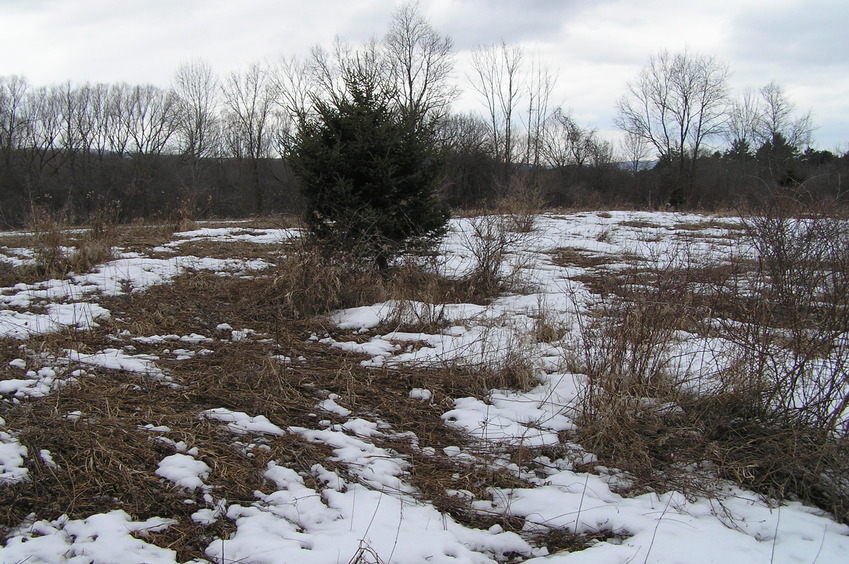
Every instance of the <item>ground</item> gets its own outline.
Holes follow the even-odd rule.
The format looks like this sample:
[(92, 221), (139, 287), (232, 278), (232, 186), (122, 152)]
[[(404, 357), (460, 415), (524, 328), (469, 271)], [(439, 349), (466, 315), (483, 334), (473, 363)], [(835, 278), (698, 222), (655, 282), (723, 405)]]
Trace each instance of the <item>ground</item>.
[[(34, 272), (40, 255), (31, 233), (0, 234), (0, 261), (9, 273), (0, 294), (0, 517), (5, 543), (0, 550), (0, 562), (394, 562), (839, 562), (849, 549), (849, 528), (815, 507), (753, 493), (702, 464), (679, 468), (692, 487), (660, 488), (646, 483), (581, 445), (579, 423), (589, 381), (576, 352), (586, 340), (585, 316), (604, 300), (605, 282), (639, 262), (701, 264), (736, 245), (740, 226), (735, 218), (665, 213), (591, 212), (541, 215), (508, 238), (500, 268), (503, 293), (492, 299), (438, 304), (426, 299), (392, 299), (296, 320), (286, 315), (274, 281), (299, 230), (265, 223), (227, 222), (177, 232), (138, 225), (120, 232), (110, 258), (81, 273), (41, 279)], [(460, 278), (480, 261), (482, 225), (458, 218), (430, 265), (445, 276)], [(720, 348), (709, 335), (676, 331), (674, 368), (688, 374), (712, 372)]]

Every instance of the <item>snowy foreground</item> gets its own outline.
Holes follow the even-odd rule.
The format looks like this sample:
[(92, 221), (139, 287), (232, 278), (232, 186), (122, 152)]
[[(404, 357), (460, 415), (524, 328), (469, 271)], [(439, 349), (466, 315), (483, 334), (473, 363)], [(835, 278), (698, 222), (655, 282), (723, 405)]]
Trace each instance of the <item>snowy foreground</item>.
[[(330, 397), (314, 408), (346, 420), (336, 425), (317, 416), (315, 428), (281, 427), (262, 413), (245, 413), (217, 407), (197, 414), (231, 430), (234, 443), (254, 437), (292, 435), (331, 447), (335, 462), (346, 465), (356, 481), (346, 479), (316, 463), (310, 479), (272, 461), (264, 474), (277, 488), (273, 493), (256, 492), (254, 502), (221, 500), (207, 483), (214, 471), (201, 449), (169, 437), (170, 428), (151, 425), (139, 432), (172, 444), (174, 452), (151, 470), (167, 485), (202, 494), (206, 504), (191, 517), (199, 523), (231, 520), (236, 533), (210, 542), (204, 552), (209, 562), (270, 563), (423, 562), (480, 563), (504, 560), (553, 563), (749, 563), (846, 562), (849, 554), (849, 527), (836, 523), (817, 509), (793, 502), (777, 505), (729, 484), (717, 498), (692, 500), (677, 492), (623, 497), (612, 491), (621, 477), (614, 471), (591, 474), (572, 471), (577, 464), (594, 460), (590, 452), (579, 459), (543, 460), (547, 475), (528, 474), (507, 460), (500, 463), (535, 486), (512, 490), (491, 488), (489, 498), (471, 501), (479, 511), (525, 518), (528, 533), (554, 527), (582, 533), (608, 531), (615, 536), (578, 552), (553, 554), (496, 525), (487, 530), (469, 529), (417, 498), (407, 479), (408, 460), (373, 443), (372, 438), (394, 433), (386, 424), (355, 413), (338, 397)], [(538, 229), (518, 243), (508, 262), (523, 265), (521, 273), (529, 291), (499, 298), (489, 305), (453, 305), (440, 308), (439, 315), (450, 320), (450, 327), (439, 334), (388, 333), (351, 343), (317, 335), (313, 338), (328, 347), (367, 354), (365, 365), (405, 370), (405, 366), (452, 362), (502, 362), (510, 351), (527, 344), (527, 334), (542, 310), (568, 324), (574, 310), (588, 306), (594, 296), (575, 278), (583, 268), (555, 266), (550, 252), (569, 247), (596, 255), (619, 257), (627, 253), (671, 260), (685, 249), (692, 260), (721, 250), (729, 241), (728, 230), (704, 216), (655, 213), (613, 213), (605, 214), (546, 215), (538, 219)], [(291, 232), (218, 228), (174, 234), (174, 242), (159, 249), (160, 259), (127, 252), (88, 275), (0, 289), (0, 336), (19, 340), (68, 327), (90, 330), (112, 314), (98, 303), (98, 297), (140, 291), (168, 282), (187, 269), (208, 270), (227, 275), (246, 275), (272, 266), (263, 260), (197, 258), (181, 254), (181, 243), (200, 240), (229, 241), (240, 239), (274, 245)], [(485, 398), (456, 398), (454, 408), (443, 415), (443, 424), (463, 429), (484, 444), (519, 443), (530, 447), (557, 444), (561, 431), (573, 428), (574, 405), (584, 379), (564, 371), (564, 343), (533, 344), (532, 351), (542, 384), (528, 392), (494, 391)], [(176, 562), (176, 552), (145, 541), (146, 534), (167, 529), (175, 523), (166, 515), (139, 522), (120, 510), (74, 520), (63, 518), (48, 522), (36, 515), (9, 534), (0, 552), (0, 563), (87, 562)], [(0, 393), (3, 402), (23, 402), (50, 394), (85, 373), (67, 373), (62, 364), (31, 370), (22, 357), (1, 368)], [(155, 359), (116, 347), (89, 354), (66, 350), (75, 365), (159, 375), (162, 386), (177, 386)], [(0, 487), (29, 479), (25, 460), (34, 456), (52, 464), (50, 451), (28, 452), (0, 417)], [(331, 319), (339, 329), (366, 334), (398, 310), (394, 303), (335, 312)], [(468, 220), (456, 220), (443, 248), (444, 268), (460, 274), (472, 260), (464, 233)], [(250, 327), (234, 327), (221, 318), (218, 335), (148, 335), (143, 338), (195, 343), (259, 338)], [(30, 261), (27, 250), (6, 248), (0, 235), (0, 261)], [(475, 458), (477, 454), (459, 446), (442, 449), (445, 456)], [(413, 303), (408, 309), (419, 316), (436, 305)], [(429, 402), (430, 390), (414, 388), (409, 396)], [(711, 361), (693, 356), (687, 366)]]

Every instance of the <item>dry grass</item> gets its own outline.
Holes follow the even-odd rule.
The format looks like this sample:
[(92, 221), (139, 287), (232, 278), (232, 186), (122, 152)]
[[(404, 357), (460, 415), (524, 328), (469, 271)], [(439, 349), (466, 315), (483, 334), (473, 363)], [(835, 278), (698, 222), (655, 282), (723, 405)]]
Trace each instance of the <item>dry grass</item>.
[(716, 230), (724, 230), (733, 233), (745, 229), (739, 222), (714, 218), (710, 218), (695, 222), (679, 222), (675, 223), (672, 229), (676, 231), (693, 231)]
[(22, 281), (19, 273), (19, 269), (9, 262), (0, 259), (0, 287), (9, 287)]
[(508, 259), (512, 256), (516, 258), (513, 252), (528, 236), (528, 231), (516, 229), (516, 215), (481, 215), (468, 219), (468, 229), (461, 234), (460, 244), (470, 254), (473, 265), (465, 280), (469, 286), (470, 294), (477, 297), (477, 302), (483, 302), (498, 296), (503, 292), (518, 290), (520, 282), (520, 273), (527, 265), (517, 262), (511, 263)]
[[(49, 449), (59, 468), (50, 467), (38, 455), (26, 458), (32, 480), (0, 489), (0, 527), (15, 527), (32, 512), (48, 520), (66, 514), (75, 519), (119, 507), (139, 519), (154, 515), (173, 517), (179, 523), (151, 537), (154, 543), (175, 549), (182, 561), (200, 557), (211, 539), (228, 535), (235, 525), (225, 518), (208, 527), (193, 522), (190, 515), (205, 503), (198, 493), (179, 492), (154, 474), (158, 463), (175, 450), (141, 425), (166, 425), (165, 437), (195, 447), (212, 470), (208, 481), (218, 498), (248, 504), (269, 487), (262, 474), (271, 459), (303, 473), (309, 487), (313, 464), (330, 465), (328, 448), (287, 436), (251, 438), (264, 447), (247, 453), (234, 446), (234, 436), (217, 423), (197, 417), (203, 410), (218, 407), (264, 415), (277, 426), (314, 427), (316, 404), (332, 393), (356, 415), (384, 420), (394, 430), (375, 441), (410, 462), (408, 480), (426, 500), (468, 526), (525, 531), (525, 521), (472, 510), (471, 501), (445, 492), (464, 489), (485, 500), (491, 487), (528, 487), (521, 479), (487, 462), (508, 459), (530, 469), (538, 453), (520, 445), (481, 446), (440, 420), (458, 397), (483, 396), (493, 389), (528, 389), (536, 383), (531, 343), (561, 340), (567, 331), (541, 308), (528, 342), (515, 342), (503, 363), (393, 370), (363, 368), (360, 356), (338, 352), (309, 340), (311, 335), (332, 332), (322, 315), (336, 308), (398, 299), (399, 315), (392, 329), (435, 331), (446, 323), (439, 304), (484, 300), (505, 288), (504, 258), (517, 233), (507, 224), (480, 224), (468, 242), (480, 264), (475, 276), (449, 280), (424, 258), (382, 271), (337, 253), (321, 253), (303, 243), (289, 244), (275, 269), (246, 280), (193, 271), (145, 292), (101, 300), (114, 315), (97, 330), (32, 338), (24, 344), (0, 340), (0, 365), (25, 356), (33, 367), (52, 365), (63, 349), (93, 352), (112, 346), (160, 357), (158, 363), (180, 387), (168, 387), (150, 376), (86, 367), (89, 375), (43, 398), (0, 404), (0, 413), (31, 453)], [(612, 260), (565, 249), (555, 254), (555, 263), (593, 269), (584, 280), (601, 297), (596, 311), (577, 320), (581, 330), (569, 368), (589, 377), (577, 440), (609, 467), (619, 468), (633, 478), (633, 491), (677, 489), (690, 494), (711, 494), (715, 473), (770, 496), (797, 496), (832, 511), (840, 519), (849, 520), (849, 467), (845, 429), (785, 416), (776, 388), (790, 383), (761, 370), (777, 343), (819, 360), (830, 343), (825, 337), (845, 329), (839, 284), (809, 295), (819, 301), (818, 308), (800, 308), (785, 294), (772, 294), (782, 268), (768, 261), (706, 264), (684, 259), (669, 266), (633, 260), (631, 269), (613, 274), (602, 269)], [(700, 395), (689, 390), (671, 355), (683, 329), (694, 335), (724, 336), (758, 354), (738, 356)], [(193, 333), (210, 336), (213, 342), (178, 345), (194, 352), (206, 348), (213, 352), (178, 361), (168, 351), (174, 343), (138, 343), (131, 337)], [(607, 533), (588, 538), (553, 529), (532, 540), (550, 550), (579, 550)], [(236, 252), (259, 256), (267, 250), (248, 245), (193, 244), (192, 253), (224, 257)], [(167, 239), (166, 228), (128, 227), (135, 248), (147, 249)], [(215, 328), (221, 323), (257, 331), (258, 337), (234, 342)], [(442, 448), (457, 445), (478, 456), (477, 463), (441, 455)], [(69, 234), (47, 230), (45, 248), (65, 248)], [(820, 327), (820, 342), (786, 339), (788, 327), (801, 337)], [(743, 291), (742, 283), (760, 279), (763, 301)], [(408, 397), (413, 387), (432, 391), (429, 402)], [(832, 281), (841, 282), (846, 269), (838, 262), (831, 264)], [(411, 320), (413, 301), (433, 306)], [(308, 358), (307, 363), (276, 361), (277, 355)], [(366, 547), (351, 561), (374, 559)], [(331, 335), (338, 339), (368, 339), (369, 335)], [(804, 361), (797, 376), (807, 376), (812, 362)], [(784, 305), (766, 310), (755, 306), (765, 301)], [(802, 273), (810, 269), (814, 259), (806, 255)], [(813, 421), (827, 421), (810, 405)], [(692, 471), (707, 462), (713, 473)], [(352, 480), (343, 464), (332, 468)], [(268, 225), (261, 219), (245, 228)], [(784, 328), (781, 342), (774, 327)]]
[(0, 286), (5, 286), (20, 282), (31, 283), (50, 278), (62, 278), (71, 273), (85, 273), (98, 265), (111, 259), (113, 255), (113, 246), (118, 242), (118, 229), (112, 213), (108, 210), (103, 210), (92, 215), (90, 223), (86, 227), (73, 229), (67, 224), (53, 216), (48, 210), (35, 209), (29, 227), (29, 233), (7, 238), (2, 241), (8, 245), (31, 248), (34, 253), (34, 264), (14, 267), (4, 262), (0, 262)]
[(505, 219), (505, 226), (511, 231), (517, 233), (530, 233), (536, 230), (536, 225), (539, 215), (545, 206), (545, 198), (544, 191), (541, 185), (532, 179), (515, 174), (511, 179), (496, 203), (495, 212)]
[(669, 469), (662, 459), (671, 458), (668, 447), (681, 447), (674, 435), (690, 427), (679, 416), (679, 411), (670, 407), (678, 406), (684, 398), (678, 389), (672, 354), (687, 302), (688, 284), (671, 275), (668, 281), (676, 280), (676, 285), (661, 290), (647, 283), (649, 278), (658, 283), (656, 272), (646, 271), (636, 265), (624, 273), (594, 275), (593, 285), (599, 293), (599, 299), (594, 311), (578, 318), (579, 332), (574, 354), (567, 365), (571, 371), (588, 375), (588, 384), (583, 393), (579, 423), (579, 440), (589, 451), (597, 454), (605, 465), (622, 469), (636, 478), (635, 488), (638, 492), (657, 487), (669, 477), (661, 475)]
[[(606, 465), (621, 468), (633, 476), (636, 491), (673, 489), (709, 495), (713, 486), (709, 473), (700, 477), (691, 470), (708, 461), (716, 474), (777, 499), (798, 498), (828, 510), (843, 522), (849, 520), (849, 455), (846, 450), (847, 430), (842, 416), (849, 401), (846, 365), (849, 354), (843, 337), (849, 329), (849, 286), (849, 233), (844, 222), (830, 213), (794, 208), (767, 212), (746, 219), (743, 242), (757, 249), (757, 260), (741, 259), (739, 254), (725, 262), (710, 264), (685, 258), (660, 268), (654, 262), (636, 263), (620, 273), (587, 274), (582, 280), (599, 295), (596, 311), (579, 319), (580, 333), (571, 368), (590, 377), (579, 422), (579, 440)], [(681, 338), (716, 337), (726, 342), (725, 363), (716, 373), (693, 372), (678, 363), (676, 344)]]
[[(280, 245), (254, 243), (249, 241), (188, 240), (173, 249), (181, 255), (188, 255), (200, 257), (207, 257), (221, 259), (231, 259), (235, 257), (248, 260), (260, 259), (275, 263), (280, 253)], [(156, 253), (150, 254), (157, 257)]]
[[(231, 503), (251, 503), (254, 499), (253, 491), (268, 489), (262, 474), (271, 459), (305, 473), (318, 460), (323, 460), (330, 454), (314, 445), (304, 444), (294, 436), (252, 438), (266, 449), (253, 449), (249, 457), (233, 446), (234, 436), (219, 424), (197, 417), (206, 408), (223, 407), (264, 414), (281, 426), (307, 422), (306, 413), (314, 407), (315, 399), (304, 398), (298, 403), (289, 383), (263, 374), (255, 379), (238, 372), (261, 364), (268, 351), (246, 351), (244, 347), (225, 348), (199, 366), (188, 363), (173, 367), (177, 381), (187, 385), (178, 391), (142, 376), (98, 370), (53, 397), (30, 401), (8, 410), (4, 416), (10, 428), (20, 429), (19, 439), (33, 454), (48, 448), (58, 468), (48, 467), (37, 455), (29, 458), (31, 481), (2, 488), (2, 526), (15, 526), (33, 511), (41, 518), (54, 519), (64, 514), (77, 519), (112, 509), (122, 509), (138, 519), (164, 515), (178, 520), (178, 526), (168, 531), (170, 545), (182, 560), (203, 556), (203, 548), (212, 538), (232, 533), (232, 523), (223, 519), (208, 527), (192, 522), (191, 513), (206, 505), (199, 492), (185, 492), (167, 485), (154, 473), (160, 460), (175, 452), (173, 447), (156, 440), (159, 435), (200, 449), (199, 458), (212, 468), (208, 482), (217, 496), (225, 497)], [(165, 425), (171, 430), (163, 434), (145, 431), (141, 425)], [(68, 419), (71, 412), (81, 412), (79, 419)]]
[[(490, 215), (483, 220), (475, 220), (473, 231), (464, 239), (476, 258), (476, 267), (465, 277), (448, 277), (439, 273), (440, 267), (428, 256), (411, 256), (402, 262), (382, 271), (374, 264), (342, 251), (334, 251), (318, 246), (307, 238), (292, 241), (284, 248), (285, 256), (279, 259), (272, 285), (267, 294), (281, 305), (284, 316), (303, 319), (325, 314), (333, 310), (372, 304), (387, 300), (395, 300), (399, 302), (397, 319), (392, 323), (395, 329), (413, 330), (414, 326), (421, 330), (437, 328), (444, 323), (439, 304), (454, 303), (484, 303), (510, 285), (517, 272), (505, 275), (503, 267), (508, 247), (516, 236), (510, 234), (504, 223)], [(409, 304), (414, 301), (433, 305), (429, 311), (411, 324), (409, 319), (414, 310)]]
[[(494, 470), (484, 462), (493, 455), (475, 448), (465, 435), (443, 424), (440, 416), (453, 406), (453, 399), (516, 384), (499, 374), (460, 377), (452, 367), (396, 371), (367, 369), (359, 365), (360, 356), (337, 352), (308, 339), (312, 333), (324, 331), (320, 317), (299, 318), (271, 287), (271, 278), (241, 279), (189, 271), (170, 283), (147, 291), (101, 300), (114, 314), (98, 329), (83, 333), (72, 331), (30, 339), (22, 351), (17, 342), (3, 341), (0, 356), (5, 367), (12, 358), (26, 357), (31, 367), (58, 365), (59, 350), (72, 349), (87, 353), (115, 347), (160, 357), (157, 363), (179, 387), (166, 385), (151, 376), (84, 366), (89, 374), (43, 398), (2, 404), (2, 416), (32, 454), (49, 449), (58, 469), (31, 455), (26, 460), (32, 480), (0, 489), (0, 527), (15, 527), (33, 512), (41, 519), (82, 518), (112, 509), (122, 509), (138, 520), (155, 515), (175, 518), (177, 524), (150, 537), (151, 542), (176, 550), (181, 561), (203, 557), (203, 550), (212, 539), (232, 534), (234, 523), (224, 518), (209, 526), (193, 522), (190, 514), (207, 505), (199, 492), (184, 492), (170, 486), (154, 473), (160, 460), (176, 451), (159, 436), (200, 449), (197, 457), (213, 469), (206, 480), (215, 498), (246, 504), (255, 501), (254, 491), (268, 491), (269, 485), (262, 475), (271, 459), (303, 474), (309, 487), (321, 488), (310, 480), (312, 466), (319, 463), (355, 481), (344, 465), (331, 463), (328, 448), (301, 440), (294, 434), (243, 439), (263, 446), (247, 453), (233, 444), (236, 438), (220, 424), (198, 417), (203, 410), (220, 407), (263, 415), (280, 427), (314, 427), (316, 404), (333, 392), (354, 413), (388, 422), (394, 431), (376, 442), (404, 456), (412, 464), (407, 479), (425, 498), (466, 525), (488, 527), (496, 523), (519, 532), (523, 522), (472, 510), (469, 500), (446, 495), (446, 489), (466, 489), (487, 500), (489, 487), (527, 487), (506, 470)], [(213, 352), (178, 361), (167, 352), (175, 343), (140, 343), (131, 337), (195, 333), (213, 337), (213, 342), (179, 344), (180, 348)], [(480, 456), (479, 464), (421, 451), (426, 445), (438, 452), (453, 445), (465, 445)], [(243, 341), (228, 341), (215, 327), (224, 320), (235, 328), (252, 328), (260, 335)], [(412, 387), (428, 388), (434, 395), (429, 402), (408, 397)], [(308, 363), (276, 361), (275, 355), (309, 358)], [(146, 431), (144, 425), (167, 426), (171, 431), (161, 433)], [(446, 282), (434, 281), (436, 295)], [(333, 420), (344, 421), (333, 414), (321, 414)], [(66, 373), (79, 367), (64, 366)]]
[(621, 227), (627, 227), (639, 229), (660, 229), (664, 227), (658, 224), (645, 220), (626, 220), (618, 223), (617, 225)]
[(555, 264), (562, 267), (595, 268), (607, 265), (615, 262), (619, 262), (619, 258), (596, 254), (570, 247), (564, 247), (556, 250), (552, 252), (552, 259)]
[(292, 242), (286, 250), (286, 256), (281, 259), (273, 281), (267, 295), (279, 303), (285, 315), (297, 318), (306, 318), (327, 313), (335, 309), (373, 304), (387, 299), (386, 276), (373, 264), (362, 261), (342, 251), (332, 251), (317, 246), (307, 239)]
[(560, 552), (574, 552), (583, 550), (590, 547), (598, 542), (602, 542), (611, 540), (622, 536), (610, 531), (603, 530), (590, 534), (577, 534), (564, 529), (551, 529), (534, 537), (534, 544), (548, 548), (549, 554), (554, 554)]

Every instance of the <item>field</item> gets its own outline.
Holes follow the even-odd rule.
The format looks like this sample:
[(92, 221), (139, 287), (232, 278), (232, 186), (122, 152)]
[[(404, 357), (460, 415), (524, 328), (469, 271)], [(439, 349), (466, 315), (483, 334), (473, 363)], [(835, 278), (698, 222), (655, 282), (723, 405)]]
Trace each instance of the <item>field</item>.
[(655, 212), (597, 212), (457, 217), (437, 252), (407, 258), (381, 273), (338, 254), (323, 255), (307, 244), (296, 226), (268, 219), (244, 222), (116, 226), (105, 221), (77, 231), (43, 221), (30, 231), (0, 233), (0, 502), (1, 562), (422, 563), (559, 562), (840, 562), (849, 550), (849, 462), (847, 456), (849, 250), (846, 222), (831, 216), (779, 212), (747, 218)]

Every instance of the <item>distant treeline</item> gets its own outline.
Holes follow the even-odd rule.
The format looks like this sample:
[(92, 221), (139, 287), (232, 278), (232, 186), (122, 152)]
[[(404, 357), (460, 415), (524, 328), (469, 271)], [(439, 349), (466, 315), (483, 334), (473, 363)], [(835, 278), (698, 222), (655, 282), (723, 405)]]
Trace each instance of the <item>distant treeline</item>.
[(340, 96), (349, 68), (365, 69), (407, 113), (433, 125), (445, 167), (440, 194), (453, 208), (487, 208), (509, 199), (526, 204), (566, 207), (601, 207), (727, 209), (785, 188), (814, 199), (843, 197), (842, 179), (849, 175), (849, 155), (811, 148), (811, 112), (799, 114), (775, 82), (734, 99), (727, 93), (728, 68), (714, 58), (661, 52), (630, 84), (617, 106), (617, 123), (626, 135), (616, 147), (549, 102), (558, 76), (511, 44), (483, 46), (472, 52), (472, 69), (464, 87), (480, 95), (480, 112), (455, 114), (451, 106), (461, 88), (454, 82), (452, 40), (438, 33), (418, 12), (415, 2), (399, 7), (384, 37), (354, 49), (339, 40), (330, 51), (316, 46), (307, 59), (283, 58), (276, 62), (256, 63), (220, 79), (204, 60), (179, 65), (168, 89), (151, 85), (66, 83), (35, 87), (20, 75), (0, 77), (0, 227), (23, 226), (34, 213), (52, 212), (71, 222), (85, 222), (95, 213), (107, 208), (121, 221), (191, 215), (199, 218), (299, 212), (301, 204), (298, 182), (286, 160), (300, 121), (314, 111), (316, 102)]
[[(176, 92), (151, 86), (109, 85), (63, 85), (30, 89), (22, 77), (0, 77), (0, 226), (15, 227), (25, 224), (34, 209), (49, 209), (76, 223), (105, 207), (113, 209), (122, 222), (140, 218), (165, 218), (180, 213), (204, 217), (240, 217), (254, 214), (298, 212), (300, 203), (298, 183), (286, 162), (284, 141), (291, 129), (289, 121), (281, 115), (268, 116), (260, 138), (231, 111), (208, 117), (214, 126), (208, 139), (201, 139), (185, 114), (187, 106)], [(496, 155), (486, 121), (473, 115), (446, 115), (439, 126), (446, 171), (441, 192), (452, 208), (485, 208), (512, 194), (557, 207), (617, 207), (656, 208), (666, 206), (679, 180), (671, 158), (647, 162), (641, 158), (626, 162), (592, 131), (581, 128), (568, 116), (557, 113), (549, 120), (547, 135), (551, 136), (535, 163), (520, 158), (507, 163)], [(843, 192), (842, 179), (849, 177), (849, 155), (808, 148), (799, 151), (780, 135), (752, 150), (745, 145), (699, 156), (692, 184), (682, 208), (709, 210), (732, 207), (750, 198), (759, 197), (781, 186), (795, 186), (813, 198), (839, 198)]]

